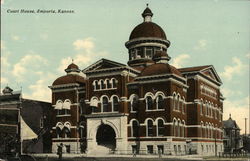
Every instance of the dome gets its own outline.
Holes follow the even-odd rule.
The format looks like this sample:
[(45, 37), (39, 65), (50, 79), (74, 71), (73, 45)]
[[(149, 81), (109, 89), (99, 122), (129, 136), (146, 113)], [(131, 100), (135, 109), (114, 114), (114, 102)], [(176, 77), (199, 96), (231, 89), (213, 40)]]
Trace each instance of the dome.
[(150, 37), (157, 38), (165, 40), (167, 40), (167, 38), (164, 31), (163, 30), (160, 26), (155, 23), (151, 22), (144, 22), (140, 24), (134, 28), (130, 35), (129, 40), (140, 38)]
[(66, 68), (69, 69), (79, 69), (79, 68), (76, 64), (72, 63)]
[(76, 64), (72, 63), (69, 65), (68, 66), (65, 70), (67, 73), (72, 72), (80, 72), (80, 70), (78, 66)]
[(52, 85), (54, 86), (55, 85), (69, 84), (72, 83), (77, 83), (81, 84), (86, 82), (85, 81), (84, 77), (78, 75), (74, 75), (68, 74), (70, 75), (66, 75), (58, 78), (54, 81)]
[(143, 70), (142, 71), (140, 76), (151, 76), (155, 75), (168, 74), (175, 74), (179, 76), (182, 76), (182, 74), (174, 67), (168, 64), (162, 63), (158, 63), (151, 65), (147, 67)]

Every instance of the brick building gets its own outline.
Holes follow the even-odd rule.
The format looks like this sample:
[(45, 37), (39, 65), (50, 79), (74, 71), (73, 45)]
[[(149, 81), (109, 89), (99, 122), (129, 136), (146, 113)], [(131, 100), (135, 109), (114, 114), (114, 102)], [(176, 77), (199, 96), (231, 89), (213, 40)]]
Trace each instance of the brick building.
[(51, 113), (51, 103), (47, 102), (40, 101), (27, 99), (23, 98), (21, 91), (14, 91), (8, 86), (3, 89), (2, 94), (0, 94), (0, 156), (11, 155), (15, 153), (46, 153), (51, 152), (51, 135), (50, 131), (51, 127), (51, 122), (50, 118), (52, 118)]
[(157, 24), (152, 22), (153, 12), (147, 7), (142, 14), (144, 21), (133, 29), (128, 40), (125, 45), (128, 50), (128, 65), (106, 59), (102, 59), (80, 71), (76, 64), (72, 63), (65, 70), (67, 74), (55, 80), (51, 87), (52, 93), (52, 106), (54, 107), (53, 128), (52, 151), (56, 153), (57, 147), (60, 143), (64, 143), (64, 152), (73, 153), (81, 152), (92, 153), (103, 151), (107, 153), (114, 152), (119, 154), (128, 153), (139, 153), (143, 154), (160, 152), (164, 154), (178, 155), (192, 153), (210, 155), (223, 151), (222, 130), (223, 96), (220, 92), (221, 81), (213, 66), (211, 65), (182, 68), (178, 69), (169, 64), (170, 57), (167, 52), (170, 44), (163, 29)]

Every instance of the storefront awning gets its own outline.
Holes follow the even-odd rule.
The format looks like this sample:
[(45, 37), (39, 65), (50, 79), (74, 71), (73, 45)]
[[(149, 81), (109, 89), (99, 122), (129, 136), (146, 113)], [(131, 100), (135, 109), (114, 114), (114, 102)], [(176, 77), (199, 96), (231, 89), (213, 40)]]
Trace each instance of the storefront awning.
[(21, 118), (21, 140), (29, 140), (37, 138), (37, 134), (26, 124), (22, 117)]

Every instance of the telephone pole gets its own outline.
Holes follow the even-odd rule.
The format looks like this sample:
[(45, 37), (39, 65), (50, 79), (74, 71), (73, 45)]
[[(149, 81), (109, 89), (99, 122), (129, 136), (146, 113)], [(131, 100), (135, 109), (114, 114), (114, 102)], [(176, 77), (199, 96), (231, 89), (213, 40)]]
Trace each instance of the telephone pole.
[(245, 137), (247, 133), (247, 118), (243, 118), (245, 119)]

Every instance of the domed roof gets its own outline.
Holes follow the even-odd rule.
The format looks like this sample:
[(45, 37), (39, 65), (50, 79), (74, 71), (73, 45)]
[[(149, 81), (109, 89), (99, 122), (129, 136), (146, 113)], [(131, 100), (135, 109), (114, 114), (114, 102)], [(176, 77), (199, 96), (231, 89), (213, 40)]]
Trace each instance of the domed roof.
[(79, 75), (68, 74), (68, 75), (63, 76), (58, 78), (54, 81), (52, 85), (54, 86), (55, 85), (69, 84), (72, 83), (77, 83), (81, 84), (86, 82), (85, 81), (84, 77), (83, 77)]
[(167, 38), (164, 31), (163, 30), (160, 26), (155, 23), (151, 22), (144, 22), (140, 24), (134, 28), (130, 35), (129, 40), (135, 39), (137, 38), (141, 38), (150, 37), (157, 38), (165, 40), (167, 40)]
[(78, 66), (76, 64), (72, 63), (69, 65), (68, 66), (68, 67), (64, 70), (68, 73), (73, 71), (74, 72), (79, 72), (80, 70)]
[(182, 76), (182, 74), (174, 67), (168, 64), (162, 63), (157, 63), (152, 65), (151, 65), (147, 67), (142, 71), (140, 76), (151, 76), (155, 75), (168, 74), (175, 74), (179, 76)]
[(69, 65), (68, 65), (67, 69), (79, 69), (79, 68), (76, 64), (72, 63)]

